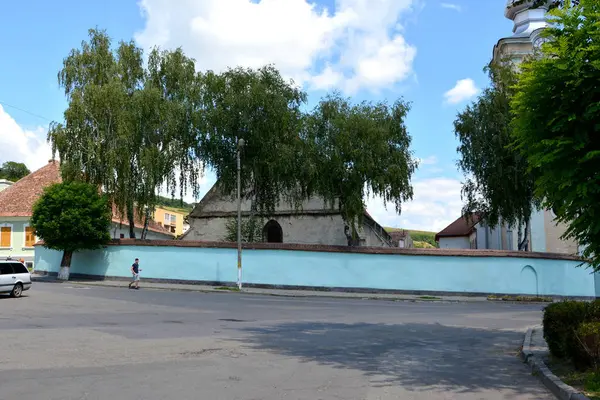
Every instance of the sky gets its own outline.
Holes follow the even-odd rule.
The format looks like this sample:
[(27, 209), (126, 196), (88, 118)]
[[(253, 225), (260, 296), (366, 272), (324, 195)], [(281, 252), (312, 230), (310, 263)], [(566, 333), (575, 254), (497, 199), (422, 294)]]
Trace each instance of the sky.
[[(396, 214), (393, 204), (386, 208), (380, 198), (365, 198), (368, 212), (383, 226), (438, 231), (460, 216), (462, 174), (455, 168), (458, 157), (453, 126), (457, 113), (464, 109), (489, 82), (482, 68), (490, 61), (494, 44), (502, 37), (511, 35), (512, 22), (504, 17), (505, 2), (501, 0), (134, 0), (64, 0), (57, 2), (42, 0), (5, 2), (0, 18), (0, 161), (22, 161), (32, 170), (42, 167), (51, 157), (50, 145), (45, 140), (50, 121), (61, 121), (67, 102), (57, 82), (57, 74), (70, 50), (80, 46), (90, 28), (105, 29), (115, 42), (132, 39), (144, 49), (182, 47), (185, 53), (196, 59), (197, 69), (218, 71), (235, 66), (258, 67), (271, 62), (287, 77), (302, 85), (309, 95), (309, 107), (329, 91), (338, 90), (355, 101), (404, 99), (412, 104), (406, 121), (414, 154), (422, 162), (413, 177), (414, 199), (403, 205), (401, 215)], [(201, 194), (206, 193), (216, 179), (210, 171), (202, 180)]]

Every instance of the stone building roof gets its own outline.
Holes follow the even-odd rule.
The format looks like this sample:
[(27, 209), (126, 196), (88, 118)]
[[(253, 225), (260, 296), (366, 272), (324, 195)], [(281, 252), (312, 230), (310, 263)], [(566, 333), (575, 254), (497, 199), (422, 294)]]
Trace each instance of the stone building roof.
[(436, 234), (435, 239), (437, 242), (440, 237), (459, 237), (468, 236), (475, 230), (475, 226), (480, 220), (480, 216), (476, 214), (472, 214), (470, 218), (463, 216), (460, 217), (445, 228), (441, 231)]

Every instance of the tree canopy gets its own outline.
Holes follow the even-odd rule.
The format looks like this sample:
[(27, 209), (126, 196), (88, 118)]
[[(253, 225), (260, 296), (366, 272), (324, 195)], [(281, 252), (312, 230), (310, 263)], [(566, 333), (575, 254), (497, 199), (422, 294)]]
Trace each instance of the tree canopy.
[[(487, 69), (492, 85), (485, 89), (474, 102), (458, 115), (454, 123), (454, 129), (459, 142), (457, 150), (460, 156), (458, 167), (465, 175), (462, 193), (464, 204), (463, 215), (479, 214), (489, 226), (495, 226), (501, 221), (519, 229), (519, 249), (524, 251), (527, 247), (530, 217), (539, 204), (534, 195), (534, 178), (528, 167), (527, 160), (511, 146), (512, 141), (510, 124), (513, 118), (510, 108), (510, 102), (514, 95), (514, 85), (517, 79), (516, 71), (510, 65), (499, 63), (490, 65)], [(525, 225), (525, 232), (521, 235), (521, 229)]]
[(301, 145), (299, 135), (302, 119), (301, 107), (306, 100), (306, 94), (292, 83), (284, 80), (277, 69), (270, 65), (256, 70), (243, 68), (230, 69), (220, 74), (209, 71), (202, 76), (202, 87), (205, 139), (197, 141), (205, 147), (197, 152), (203, 154), (205, 163), (215, 171), (219, 185), (224, 193), (235, 194), (237, 179), (237, 168), (236, 159), (239, 139), (243, 139), (245, 144), (241, 151), (241, 188), (245, 197), (252, 199), (252, 207), (258, 214), (270, 214), (282, 199), (298, 206), (306, 196), (302, 191), (304, 184), (302, 177), (303, 159), (298, 157)]
[(157, 191), (165, 184), (174, 192), (177, 179), (181, 190), (186, 190), (188, 182), (195, 191), (201, 169), (190, 142), (194, 131), (197, 105), (199, 101), (194, 64), (180, 49), (171, 52), (155, 49), (149, 54), (148, 67), (144, 70), (142, 50), (132, 42), (120, 42), (116, 49), (111, 48), (111, 40), (104, 31), (92, 29), (89, 33), (89, 42), (82, 42), (80, 49), (73, 49), (65, 59), (58, 75), (59, 84), (63, 87), (68, 101), (68, 107), (64, 114), (65, 123), (52, 123), (48, 136), (54, 152), (58, 152), (63, 166), (62, 174), (65, 181), (80, 180), (98, 185), (104, 190), (122, 215), (127, 214), (131, 237), (135, 237), (134, 229), (134, 208), (141, 214), (146, 209), (146, 220), (157, 202)]
[[(105, 31), (91, 29), (89, 39), (67, 56), (57, 78), (69, 101), (64, 123), (53, 123), (49, 132), (53, 150), (60, 154), (63, 178), (66, 182), (80, 180), (98, 185), (123, 215), (126, 211), (133, 238), (133, 209), (146, 210), (146, 218), (159, 201), (158, 189), (165, 184), (174, 196), (178, 186), (180, 199), (187, 188), (198, 195), (200, 177), (205, 167), (215, 172), (222, 193), (235, 196), (237, 183), (237, 155), (240, 151), (242, 195), (251, 200), (253, 214), (261, 218), (270, 215), (283, 200), (299, 211), (304, 201), (317, 194), (338, 207), (347, 223), (353, 226), (365, 211), (364, 196), (371, 194), (380, 195), (400, 212), (402, 202), (412, 198), (410, 179), (416, 167), (410, 148), (411, 139), (403, 122), (410, 106), (401, 99), (391, 105), (384, 102), (354, 104), (336, 94), (325, 97), (313, 111), (304, 112), (307, 94), (292, 81), (285, 80), (271, 64), (258, 69), (232, 68), (222, 72), (196, 72), (195, 63), (179, 49), (172, 51), (153, 49), (144, 68), (142, 50), (132, 42), (120, 42), (115, 50)], [(238, 148), (239, 139), (244, 139), (245, 146)]]
[(309, 183), (311, 191), (321, 196), (332, 206), (337, 206), (345, 222), (353, 228), (352, 235), (356, 236), (356, 222), (361, 221), (365, 210), (364, 199), (371, 195), (381, 196), (385, 203), (393, 203), (396, 211), (400, 214), (402, 202), (412, 199), (413, 193), (410, 178), (417, 167), (417, 163), (410, 149), (411, 138), (407, 131), (404, 121), (410, 108), (409, 104), (399, 99), (391, 105), (386, 102), (363, 102), (355, 104), (335, 93), (324, 98), (306, 118), (302, 139), (307, 147), (306, 154), (307, 171), (313, 171)]
[(4, 179), (15, 182), (31, 173), (24, 163), (20, 163), (12, 161), (4, 162), (0, 168), (0, 179)]
[(547, 39), (538, 56), (526, 60), (521, 66), (521, 72), (511, 104), (515, 116), (512, 125), (515, 144), (528, 163), (535, 176), (535, 189), (537, 196), (544, 199), (544, 205), (554, 211), (559, 220), (569, 225), (564, 237), (574, 238), (585, 248), (584, 256), (590, 258), (595, 269), (600, 269), (600, 161), (600, 91), (598, 84), (600, 77), (600, 52), (598, 46), (600, 39), (600, 2), (591, 0), (581, 0), (579, 6), (553, 10), (551, 14), (551, 26), (542, 33)]
[[(69, 268), (73, 252), (96, 249), (110, 241), (109, 231), (111, 222), (111, 215), (107, 197), (98, 193), (97, 186), (80, 182), (68, 182), (49, 186), (34, 205), (31, 220), (31, 224), (36, 233), (44, 242), (44, 247), (65, 252), (60, 267)], [(68, 280), (68, 271), (66, 275)]]

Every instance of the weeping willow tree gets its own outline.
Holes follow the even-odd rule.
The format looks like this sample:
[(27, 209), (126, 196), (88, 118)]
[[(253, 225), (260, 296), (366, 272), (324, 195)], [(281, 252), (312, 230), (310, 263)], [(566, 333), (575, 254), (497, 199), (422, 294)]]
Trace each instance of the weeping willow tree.
[(339, 209), (343, 219), (350, 228), (351, 239), (356, 239), (358, 235), (358, 227), (366, 210), (365, 199), (370, 195), (380, 196), (385, 204), (392, 203), (397, 213), (401, 212), (402, 203), (412, 199), (413, 191), (410, 180), (417, 167), (417, 162), (410, 149), (411, 139), (404, 121), (410, 108), (409, 104), (400, 99), (392, 104), (385, 102), (353, 104), (350, 100), (334, 93), (321, 100), (314, 110), (306, 115), (302, 137), (304, 145), (303, 156), (309, 191), (322, 197), (330, 207)]
[(304, 165), (299, 153), (302, 144), (299, 138), (302, 117), (301, 106), (306, 102), (306, 94), (290, 81), (286, 81), (272, 65), (258, 69), (234, 68), (218, 74), (210, 71), (203, 75), (202, 97), (203, 101), (204, 131), (208, 133), (197, 153), (202, 154), (205, 161), (215, 172), (220, 191), (227, 195), (235, 196), (237, 189), (237, 164), (238, 140), (243, 139), (245, 144), (241, 151), (241, 193), (244, 198), (250, 199), (253, 216), (271, 215), (282, 200), (298, 208), (308, 195), (303, 189), (306, 185), (301, 172)]
[(61, 160), (63, 179), (67, 181), (80, 180), (97, 185), (106, 193), (121, 217), (126, 217), (129, 223), (130, 237), (135, 238), (135, 209), (140, 217), (145, 217), (144, 237), (149, 217), (157, 202), (157, 193), (164, 184), (174, 193), (178, 182), (182, 191), (191, 184), (197, 194), (198, 178), (202, 171), (194, 150), (197, 146), (199, 136), (189, 129), (198, 117), (198, 81), (193, 60), (186, 57), (180, 49), (171, 52), (154, 50), (150, 53), (147, 70), (143, 64), (143, 51), (132, 42), (120, 42), (116, 49), (111, 48), (111, 40), (104, 31), (93, 29), (89, 31), (89, 41), (82, 42), (80, 49), (73, 49), (65, 59), (58, 75), (59, 85), (63, 88), (68, 101), (68, 107), (64, 113), (64, 122), (51, 124), (48, 136), (54, 154), (58, 152)]

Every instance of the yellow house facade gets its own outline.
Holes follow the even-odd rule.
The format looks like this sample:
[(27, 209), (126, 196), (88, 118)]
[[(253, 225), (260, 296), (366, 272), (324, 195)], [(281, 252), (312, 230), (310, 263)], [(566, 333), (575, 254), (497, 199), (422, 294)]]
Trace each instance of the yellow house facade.
[(172, 233), (178, 236), (183, 234), (184, 220), (185, 215), (168, 207), (165, 208), (161, 207), (157, 207), (154, 213), (153, 218), (157, 223), (161, 225)]

